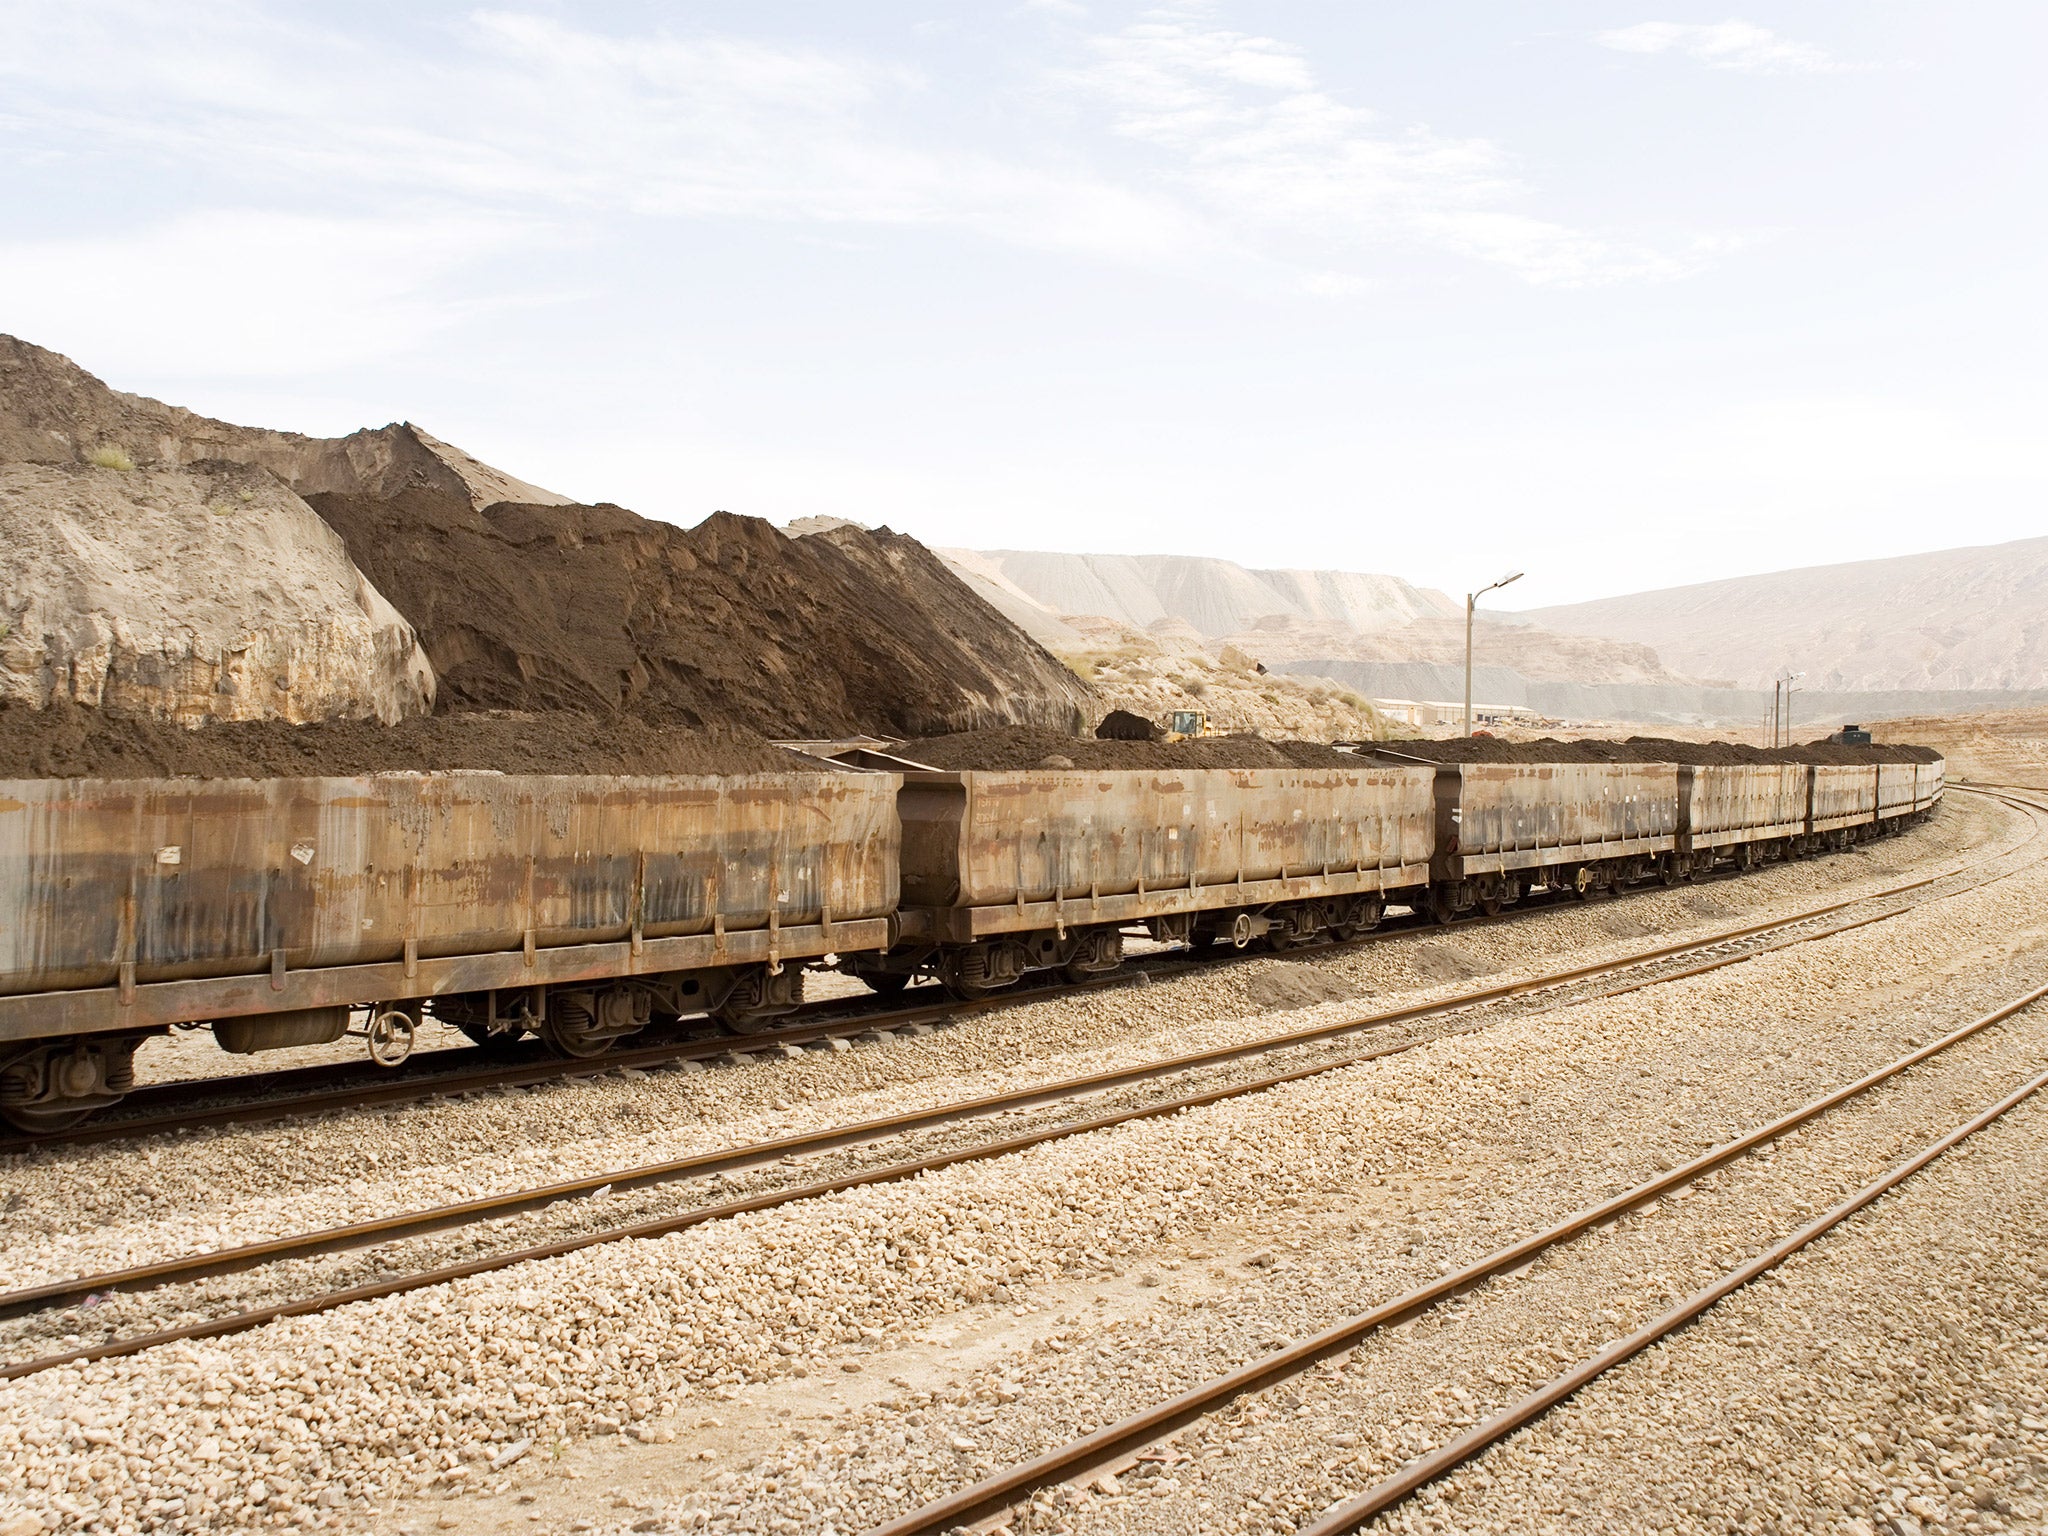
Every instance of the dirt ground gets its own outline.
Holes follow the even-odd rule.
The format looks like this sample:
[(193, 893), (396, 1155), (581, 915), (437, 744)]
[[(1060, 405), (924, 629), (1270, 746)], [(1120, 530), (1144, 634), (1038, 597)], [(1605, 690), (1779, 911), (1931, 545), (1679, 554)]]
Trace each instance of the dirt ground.
[(1923, 741), (1946, 753), (1951, 777), (2048, 789), (2048, 708), (1939, 717), (1906, 718), (1875, 723), (1870, 727), (1877, 741)]

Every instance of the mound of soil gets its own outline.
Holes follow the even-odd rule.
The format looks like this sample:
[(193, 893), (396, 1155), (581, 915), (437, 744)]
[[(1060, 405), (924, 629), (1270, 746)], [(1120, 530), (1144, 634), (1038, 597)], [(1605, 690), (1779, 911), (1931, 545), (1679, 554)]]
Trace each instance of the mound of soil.
[(1363, 759), (1322, 744), (1296, 741), (1271, 741), (1247, 735), (1200, 738), (1175, 743), (1107, 740), (1041, 729), (1005, 728), (911, 740), (891, 750), (904, 758), (946, 770), (1016, 770), (1069, 767), (1085, 769), (1242, 769), (1360, 767)]
[(201, 777), (205, 778), (338, 776), (381, 772), (486, 769), (525, 774), (729, 774), (817, 770), (818, 765), (741, 731), (692, 732), (564, 711), (547, 715), (463, 714), (410, 718), (392, 727), (364, 720), (336, 720), (300, 725), (274, 720), (217, 723), (190, 729), (167, 722), (118, 716), (63, 703), (39, 710), (0, 701), (0, 779)]
[(314, 493), (310, 502), (343, 537), (352, 557), (413, 624), (435, 669), (443, 709), (576, 710), (692, 729), (729, 725), (779, 737), (922, 734), (1008, 723), (1070, 727), (1090, 699), (1084, 684), (961, 584), (922, 544), (889, 531), (845, 527), (791, 539), (764, 521), (721, 513), (688, 530), (609, 505), (471, 504), (422, 486), (387, 497)]
[(1493, 737), (1477, 736), (1442, 740), (1393, 740), (1377, 744), (1375, 750), (1392, 757), (1451, 763), (1547, 763), (1656, 762), (1698, 766), (1757, 764), (1817, 764), (1850, 765), (1885, 762), (1933, 762), (1942, 755), (1931, 748), (1901, 744), (1846, 745), (1822, 741), (1774, 749), (1724, 742), (1703, 743), (1639, 736), (1620, 741), (1544, 739), (1521, 743)]
[[(0, 469), (24, 478), (20, 497), (0, 485), (0, 532), (40, 529), (66, 492), (88, 489), (112, 507), (74, 537), (75, 515), (41, 541), (56, 551), (0, 594), (1, 698), (67, 697), (129, 716), (205, 721), (361, 717), (498, 709), (545, 715), (561, 711), (695, 731), (726, 727), (776, 736), (906, 735), (1020, 724), (1075, 729), (1095, 702), (1086, 685), (977, 596), (914, 539), (844, 524), (790, 539), (766, 522), (720, 514), (689, 531), (612, 506), (581, 506), (490, 467), (406, 423), (327, 440), (233, 425), (111, 388), (58, 354), (0, 335)], [(279, 555), (317, 545), (323, 561)]]

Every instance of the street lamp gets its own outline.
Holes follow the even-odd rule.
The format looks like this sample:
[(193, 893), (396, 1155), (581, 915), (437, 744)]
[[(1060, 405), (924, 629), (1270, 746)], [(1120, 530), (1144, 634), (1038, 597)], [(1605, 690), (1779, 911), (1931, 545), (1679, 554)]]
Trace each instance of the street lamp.
[(1804, 676), (1804, 672), (1788, 672), (1784, 679), (1784, 727), (1783, 744), (1789, 747), (1792, 743), (1792, 698), (1795, 683)]
[(1473, 624), (1477, 598), (1487, 592), (1503, 587), (1521, 578), (1524, 573), (1515, 570), (1495, 582), (1467, 595), (1467, 614), (1464, 685), (1464, 735), (1469, 737), (1473, 734), (1472, 691)]

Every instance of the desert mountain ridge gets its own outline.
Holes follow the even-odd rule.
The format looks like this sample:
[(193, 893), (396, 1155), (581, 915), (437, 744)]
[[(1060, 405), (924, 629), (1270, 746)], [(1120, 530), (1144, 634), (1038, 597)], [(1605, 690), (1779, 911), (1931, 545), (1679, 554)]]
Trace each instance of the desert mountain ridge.
[[(1048, 647), (1062, 654), (1101, 648), (1102, 620), (1169, 646), (1191, 642), (1217, 653), (1232, 647), (1270, 665), (1313, 671), (1320, 662), (1462, 665), (1465, 644), (1463, 602), (1391, 575), (1344, 571), (1253, 569), (1215, 558), (1070, 554), (1028, 551), (946, 548), (939, 551), (966, 583)], [(1506, 627), (1498, 614), (1481, 610), (1474, 654), (1484, 665), (1511, 665), (1524, 677), (1574, 682), (1706, 686), (1668, 670), (1652, 647), (1611, 638)]]
[(1814, 690), (2027, 690), (2048, 688), (2048, 537), (1773, 572), (1514, 613), (1508, 617), (1547, 631), (1606, 637), (1652, 647), (1670, 666), (1765, 689), (1787, 671), (1804, 672), (1801, 687)]

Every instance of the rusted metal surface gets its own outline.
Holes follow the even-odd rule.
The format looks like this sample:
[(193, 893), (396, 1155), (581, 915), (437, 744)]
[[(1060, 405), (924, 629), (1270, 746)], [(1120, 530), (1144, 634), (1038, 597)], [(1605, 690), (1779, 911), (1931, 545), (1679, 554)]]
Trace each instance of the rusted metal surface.
[(1748, 841), (1797, 836), (1806, 830), (1810, 773), (1805, 765), (1747, 764), (1743, 765), (1703, 765), (1686, 770), (1690, 775), (1688, 849), (1711, 849)]
[(1883, 763), (1877, 767), (1877, 801), (1879, 819), (1888, 819), (1910, 814), (1918, 805), (1917, 785), (1919, 765), (1910, 763)]
[(41, 780), (0, 782), (0, 1040), (266, 1011), (804, 956), (883, 942), (897, 895), (895, 776), (880, 774), (638, 778), (477, 774), (262, 780)]
[(1915, 764), (1915, 809), (1923, 811), (1931, 809), (1942, 797), (1945, 787), (1945, 759), (1937, 759), (1934, 763)]
[(1432, 822), (1431, 768), (1363, 765), (1352, 769), (907, 773), (900, 803), (903, 823), (903, 887), (907, 929), (924, 925), (938, 938), (1135, 919), (1156, 914), (1405, 887), (1426, 880)]
[(1679, 818), (1679, 769), (1673, 764), (1462, 764), (1439, 770), (1436, 877), (1446, 879), (1670, 851), (1675, 847)]
[(1878, 766), (1821, 765), (1814, 767), (1812, 830), (1823, 831), (1872, 822), (1875, 818), (1877, 806)]

